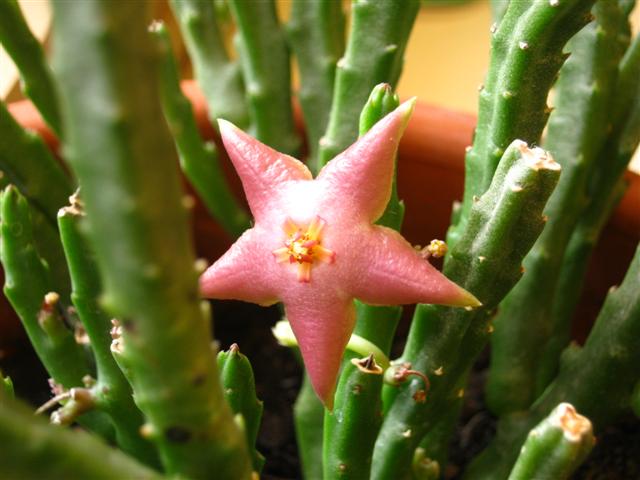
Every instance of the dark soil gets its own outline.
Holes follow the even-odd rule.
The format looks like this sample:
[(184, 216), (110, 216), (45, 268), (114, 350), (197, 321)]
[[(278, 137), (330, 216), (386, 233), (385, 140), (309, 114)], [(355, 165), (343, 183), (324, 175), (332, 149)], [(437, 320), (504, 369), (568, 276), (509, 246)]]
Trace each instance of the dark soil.
[[(301, 478), (293, 424), (292, 409), (300, 384), (302, 369), (289, 350), (278, 345), (270, 331), (281, 315), (278, 307), (264, 308), (238, 302), (214, 302), (216, 337), (222, 349), (226, 349), (233, 343), (238, 343), (242, 352), (249, 357), (254, 369), (258, 396), (264, 401), (264, 413), (257, 447), (266, 457), (262, 478), (266, 480), (295, 479)], [(587, 461), (574, 476), (572, 480), (621, 480), (640, 479), (640, 419), (630, 416), (598, 433), (597, 445)], [(450, 446), (450, 463), (445, 470), (446, 479), (460, 479), (464, 468), (489, 442), (495, 433), (496, 419), (485, 408), (482, 395), (489, 354), (485, 352), (478, 360), (466, 391), (466, 401), (459, 426)], [(0, 368), (13, 379), (17, 395), (27, 399), (34, 405), (40, 405), (50, 397), (47, 376), (29, 345), (25, 344), (10, 354), (0, 354)], [(399, 328), (398, 338), (406, 336), (407, 322), (402, 322)], [(402, 344), (402, 340), (394, 346), (394, 354), (398, 355)]]

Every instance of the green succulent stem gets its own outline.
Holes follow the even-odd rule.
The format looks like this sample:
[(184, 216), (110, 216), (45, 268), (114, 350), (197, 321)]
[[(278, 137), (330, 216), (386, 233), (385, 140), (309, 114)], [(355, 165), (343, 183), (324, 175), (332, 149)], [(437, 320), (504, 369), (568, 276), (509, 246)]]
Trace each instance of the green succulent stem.
[(374, 443), (382, 418), (382, 408), (380, 396), (384, 370), (376, 364), (372, 354), (362, 359), (353, 359), (344, 366), (337, 386), (333, 412), (325, 412), (324, 428), (323, 471), (325, 479), (360, 479), (369, 477)]
[[(467, 383), (468, 379), (466, 375), (458, 382), (458, 385), (453, 389), (456, 394), (442, 410), (440, 417), (421, 441), (419, 447), (422, 451), (422, 463), (428, 458), (427, 466), (429, 471), (433, 469), (433, 464), (437, 465), (444, 470), (448, 462), (449, 448), (451, 440), (459, 421), (460, 416), (464, 403), (464, 387)], [(414, 470), (416, 465), (416, 459), (414, 456)]]
[(35, 417), (26, 406), (8, 397), (0, 390), (0, 443), (4, 446), (0, 450), (0, 464), (5, 478), (36, 478), (44, 480), (54, 480), (62, 478), (90, 478), (94, 480), (111, 480), (129, 478), (148, 480), (165, 478), (156, 472), (140, 464), (125, 454), (105, 444), (95, 437), (80, 430), (70, 430), (48, 424), (40, 418)]
[[(403, 310), (399, 306), (372, 306), (356, 301), (356, 326), (347, 347), (336, 392), (336, 402), (340, 401), (340, 407), (336, 407), (333, 412), (324, 411), (323, 465), (325, 478), (364, 478), (369, 476), (373, 446), (380, 423), (379, 413), (375, 412), (374, 418), (362, 418), (379, 406), (382, 382), (364, 377), (360, 367), (354, 363), (356, 354), (362, 356), (374, 355), (381, 363), (381, 367), (385, 369), (389, 366), (388, 357), (394, 333)], [(359, 135), (362, 136), (380, 120), (399, 106), (399, 99), (388, 84), (381, 84), (374, 87), (360, 115), (359, 128)], [(404, 213), (404, 205), (399, 201), (394, 173), (390, 198), (384, 213), (377, 223), (399, 231)], [(359, 389), (358, 382), (362, 382), (367, 390), (366, 399), (362, 398), (359, 393), (353, 394), (351, 388)], [(355, 415), (353, 422), (345, 418), (346, 414)], [(367, 428), (360, 430), (361, 424), (366, 424)]]
[(501, 417), (497, 436), (490, 445), (470, 466), (467, 477), (480, 480), (506, 478), (518, 456), (520, 447), (523, 443), (529, 430), (542, 420), (559, 403), (568, 402), (592, 421), (596, 430), (617, 417), (629, 408), (638, 378), (637, 366), (640, 361), (640, 351), (637, 347), (637, 339), (640, 332), (640, 244), (624, 279), (619, 287), (611, 289), (584, 346), (570, 345), (564, 350), (560, 362), (559, 373), (541, 397), (536, 401), (528, 412), (519, 412)]
[[(373, 306), (364, 304), (356, 301), (356, 326), (353, 333), (376, 345), (388, 357), (391, 347), (391, 343), (403, 309), (397, 306)], [(363, 136), (367, 132), (380, 120), (400, 105), (398, 95), (394, 93), (390, 85), (382, 83), (374, 87), (360, 114), (359, 127), (359, 136)], [(404, 217), (404, 204), (398, 197), (396, 177), (396, 173), (394, 169), (394, 177), (392, 182), (391, 193), (387, 206), (379, 220), (375, 223), (399, 231)], [(362, 356), (367, 355), (372, 352), (363, 352)], [(394, 163), (397, 168), (397, 159), (394, 159)]]
[(233, 238), (239, 237), (249, 226), (249, 216), (233, 195), (226, 180), (218, 160), (218, 154), (214, 143), (202, 141), (190, 102), (183, 93), (180, 87), (179, 74), (171, 46), (171, 41), (166, 27), (160, 23), (155, 23), (152, 30), (158, 42), (158, 47), (161, 53), (161, 76), (160, 91), (164, 113), (170, 130), (174, 138), (180, 159), (180, 166), (211, 214)]
[[(67, 326), (58, 303), (59, 296), (54, 291), (47, 266), (38, 253), (33, 234), (30, 208), (27, 199), (23, 197), (15, 186), (10, 185), (2, 193), (0, 200), (0, 215), (2, 222), (0, 229), (0, 255), (5, 275), (4, 294), (18, 315), (36, 353), (54, 382), (66, 389), (82, 385), (84, 377), (92, 372), (82, 347), (75, 340), (74, 335)], [(80, 423), (107, 437), (111, 438), (111, 427), (104, 416), (89, 413), (80, 419)]]
[(70, 288), (69, 276), (57, 229), (56, 217), (58, 209), (65, 205), (68, 197), (73, 191), (73, 183), (38, 135), (22, 128), (7, 109), (4, 103), (0, 102), (0, 171), (4, 183), (14, 184), (29, 201), (31, 206), (31, 220), (34, 232), (34, 238), (39, 253), (46, 261), (49, 267), (54, 289), (61, 295), (62, 302), (68, 305)]
[(558, 480), (564, 480), (570, 477), (574, 470), (579, 467), (595, 445), (595, 438), (593, 434), (591, 422), (585, 417), (578, 414), (570, 404), (563, 403), (559, 405), (539, 424), (533, 429), (529, 433), (514, 467), (509, 476), (508, 480), (527, 480), (537, 478), (546, 478)]
[(338, 61), (329, 120), (326, 130), (320, 141), (318, 170), (356, 140), (358, 135), (358, 118), (372, 90), (377, 84), (384, 82), (396, 87), (403, 66), (404, 54), (411, 30), (420, 5), (419, 0), (369, 2), (364, 0), (353, 0), (351, 11), (352, 22), (344, 56)]
[(322, 459), (323, 453), (324, 407), (314, 390), (307, 373), (305, 371), (300, 391), (294, 405), (294, 423), (297, 443), (301, 461), (301, 468), (305, 478), (323, 479), (323, 466)]
[(481, 196), (489, 186), (503, 152), (513, 140), (518, 139), (537, 145), (550, 112), (546, 104), (548, 93), (566, 57), (562, 49), (570, 38), (590, 21), (590, 10), (595, 0), (572, 0), (557, 2), (546, 0), (510, 2), (507, 11), (492, 35), (490, 64), (488, 74), (480, 92), (477, 126), (472, 147), (468, 150), (465, 160), (465, 185), (463, 202), (455, 223), (450, 227), (447, 237), (447, 243), (451, 249), (464, 233), (475, 198)]
[(274, 0), (264, 0), (257, 2), (242, 0), (229, 0), (229, 7), (238, 28), (236, 43), (246, 87), (246, 94), (253, 131), (257, 139), (278, 151), (294, 156), (298, 154), (300, 146), (300, 140), (295, 129), (291, 99), (289, 54), (286, 42), (285, 34), (278, 21)]
[(58, 209), (65, 205), (69, 196), (73, 191), (73, 183), (38, 135), (23, 129), (9, 112), (4, 102), (0, 102), (0, 151), (0, 168), (9, 181), (17, 187), (24, 196), (44, 214), (51, 225), (56, 225), (56, 217)]
[(475, 201), (464, 236), (452, 249), (444, 271), (449, 278), (479, 298), (483, 306), (474, 310), (430, 305), (417, 305), (405, 349), (399, 361), (408, 363), (413, 370), (420, 372), (430, 380), (431, 387), (424, 402), (416, 401), (416, 395), (424, 381), (417, 377), (398, 386), (385, 386), (384, 393), (385, 404), (390, 406), (377, 440), (374, 452), (372, 479), (405, 478), (416, 448), (424, 437), (436, 424), (444, 407), (460, 394), (456, 389), (485, 345), (492, 330), (490, 321), (493, 309), (520, 278), (522, 260), (544, 227), (542, 211), (558, 180), (560, 168), (541, 148), (529, 149), (523, 141), (514, 141), (505, 151), (489, 190)]
[[(494, 321), (495, 333), (492, 337), (491, 366), (487, 386), (487, 402), (494, 413), (501, 415), (508, 412), (526, 409), (544, 389), (545, 383), (537, 385), (541, 353), (553, 330), (551, 311), (565, 251), (576, 225), (584, 214), (587, 203), (587, 184), (606, 139), (606, 132), (610, 121), (619, 63), (626, 45), (620, 41), (623, 18), (618, 3), (605, 0), (596, 2), (593, 11), (596, 20), (584, 28), (566, 45), (571, 54), (561, 70), (555, 91), (555, 108), (550, 117), (545, 147), (563, 167), (563, 172), (557, 187), (548, 202), (545, 213), (549, 219), (542, 233), (523, 263), (525, 271), (523, 277), (504, 300)], [(562, 292), (556, 294), (564, 299)]]
[(256, 443), (263, 411), (263, 402), (257, 398), (253, 369), (248, 358), (241, 353), (237, 344), (232, 344), (228, 351), (219, 352), (217, 358), (217, 364), (226, 401), (235, 415), (242, 414), (245, 435), (248, 448), (251, 453), (253, 461), (253, 468), (259, 475), (266, 460), (256, 449)]
[(45, 54), (40, 43), (30, 30), (22, 13), (17, 0), (2, 0), (0, 4), (0, 42), (6, 51), (11, 57), (20, 72), (23, 93), (31, 99), (47, 124), (60, 139), (62, 131), (62, 126), (56, 90), (51, 71), (46, 61)]
[(67, 328), (59, 311), (55, 294), (50, 302), (45, 301), (45, 296), (54, 291), (47, 266), (39, 256), (34, 241), (29, 204), (15, 186), (9, 186), (2, 192), (0, 215), (2, 219), (1, 232), (1, 258), (5, 273), (4, 293), (19, 316), (35, 350), (53, 380), (67, 388), (82, 385), (82, 378), (90, 372), (81, 348), (75, 341), (73, 333)]
[(333, 94), (336, 65), (345, 50), (345, 19), (341, 2), (332, 0), (320, 0), (311, 2), (292, 2), (291, 16), (287, 26), (290, 47), (295, 55), (300, 76), (300, 87), (298, 95), (304, 117), (309, 153), (309, 164), (314, 172), (318, 172), (318, 156), (319, 140), (324, 133), (328, 124)]
[(626, 183), (623, 177), (627, 167), (640, 140), (640, 37), (636, 36), (621, 61), (616, 89), (613, 129), (599, 155), (597, 163), (594, 167), (588, 186), (585, 190), (586, 202), (584, 213), (576, 225), (566, 249), (551, 311), (552, 332), (541, 357), (538, 384), (544, 387), (551, 380), (558, 367), (559, 356), (570, 340), (571, 321), (581, 293), (588, 264), (594, 248), (607, 221), (626, 189)]
[(110, 349), (112, 339), (109, 333), (111, 326), (110, 318), (99, 304), (102, 287), (93, 253), (81, 231), (84, 214), (81, 204), (77, 202), (60, 210), (58, 217), (58, 223), (61, 237), (69, 267), (73, 287), (71, 298), (80, 320), (89, 338), (95, 358), (97, 373), (97, 383), (92, 389), (96, 408), (108, 414), (114, 426), (117, 442), (121, 449), (146, 464), (154, 466), (159, 465), (157, 455), (151, 443), (140, 435), (140, 428), (144, 422), (143, 416), (134, 403), (131, 388), (114, 359)]
[(198, 279), (177, 167), (178, 160), (160, 108), (159, 55), (148, 32), (147, 3), (126, 1), (116, 8), (107, 0), (90, 0), (81, 2), (54, 2), (54, 17), (57, 73), (60, 81), (67, 135), (66, 152), (82, 187), (88, 234), (102, 278), (104, 291), (102, 305), (106, 312), (119, 320), (122, 328), (119, 356), (129, 368), (136, 403), (148, 421), (143, 432), (158, 448), (165, 471), (194, 478), (209, 478), (214, 471), (219, 479), (249, 479), (251, 466), (244, 438), (224, 400), (211, 343), (211, 325), (200, 305)]
[(217, 18), (213, 1), (191, 0), (170, 0), (170, 6), (178, 23), (194, 68), (194, 75), (207, 101), (209, 117), (217, 128), (216, 118), (223, 118), (244, 129), (249, 126), (249, 115), (245, 99), (245, 93), (240, 67), (237, 62), (231, 60), (225, 46), (220, 24)]

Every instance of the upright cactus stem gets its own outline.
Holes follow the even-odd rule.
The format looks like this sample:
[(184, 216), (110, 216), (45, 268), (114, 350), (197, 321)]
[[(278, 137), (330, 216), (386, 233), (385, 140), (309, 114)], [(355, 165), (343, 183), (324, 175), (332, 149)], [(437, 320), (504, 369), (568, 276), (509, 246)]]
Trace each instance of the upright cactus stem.
[(589, 419), (597, 429), (602, 427), (628, 409), (632, 401), (634, 388), (638, 381), (637, 366), (640, 362), (640, 351), (637, 347), (637, 340), (640, 335), (640, 246), (639, 244), (622, 284), (611, 289), (584, 346), (569, 345), (561, 357), (559, 373), (543, 394), (534, 404), (529, 411), (505, 416), (501, 419), (497, 436), (486, 450), (473, 462), (468, 471), (468, 478), (484, 480), (506, 478), (517, 458), (528, 431), (549, 414), (552, 409), (561, 402), (568, 402)]
[(249, 117), (240, 67), (237, 62), (231, 60), (225, 46), (222, 32), (217, 18), (213, 1), (193, 0), (171, 0), (170, 5), (179, 25), (190, 57), (193, 65), (195, 77), (202, 90), (207, 101), (209, 116), (213, 124), (217, 125), (216, 118), (222, 118), (227, 119), (241, 128), (247, 128), (249, 124)]
[(474, 198), (483, 194), (491, 182), (498, 163), (507, 146), (516, 138), (532, 144), (537, 144), (549, 114), (546, 103), (548, 92), (566, 58), (563, 48), (567, 41), (590, 20), (590, 10), (595, 0), (568, 0), (564, 1), (535, 0), (510, 2), (506, 12), (493, 34), (489, 72), (480, 93), (478, 120), (473, 145), (466, 154), (465, 189), (463, 203), (455, 224), (450, 227), (446, 241), (452, 248), (464, 233)]
[[(82, 385), (84, 377), (91, 373), (89, 363), (81, 346), (76, 343), (73, 332), (68, 329), (61, 313), (61, 307), (58, 303), (60, 296), (53, 291), (48, 268), (38, 254), (34, 239), (29, 206), (27, 201), (14, 186), (9, 185), (2, 193), (0, 199), (0, 215), (2, 222), (0, 229), (0, 255), (5, 275), (4, 293), (18, 315), (40, 360), (55, 383), (66, 389)], [(79, 419), (80, 423), (107, 437), (111, 437), (111, 429), (104, 416), (90, 413)]]
[(4, 174), (46, 217), (52, 225), (56, 225), (56, 217), (58, 209), (65, 205), (68, 197), (73, 191), (72, 182), (38, 135), (27, 131), (21, 127), (9, 112), (4, 103), (0, 102), (0, 151), (0, 169)]
[(291, 17), (287, 25), (287, 30), (290, 46), (296, 57), (300, 79), (300, 88), (298, 94), (304, 117), (309, 149), (309, 164), (317, 173), (319, 140), (324, 133), (328, 123), (333, 94), (336, 65), (345, 48), (345, 20), (341, 2), (332, 0), (320, 0), (309, 2), (292, 2)]
[(89, 237), (104, 285), (103, 306), (106, 312), (120, 321), (122, 332), (118, 341), (120, 357), (129, 368), (136, 403), (148, 421), (142, 431), (158, 448), (166, 473), (197, 479), (210, 477), (213, 471), (219, 479), (248, 479), (252, 472), (245, 441), (223, 397), (211, 344), (210, 320), (201, 309), (193, 254), (177, 168), (177, 157), (161, 111), (158, 70), (158, 53), (148, 32), (146, 2), (124, 2), (116, 8), (107, 0), (89, 0), (81, 2), (54, 2), (56, 59), (68, 136), (66, 151), (81, 185)]
[[(398, 95), (394, 93), (391, 85), (383, 83), (374, 87), (370, 95), (361, 112), (359, 122), (359, 136), (363, 136), (367, 132), (380, 120), (389, 113), (399, 106), (400, 103)], [(396, 176), (397, 172), (397, 158), (396, 160), (396, 171), (392, 185), (391, 196), (385, 211), (380, 219), (376, 223), (393, 229), (399, 231), (402, 225), (404, 214), (404, 204), (398, 197)]]
[(34, 239), (40, 254), (48, 264), (52, 280), (52, 287), (59, 293), (64, 304), (68, 304), (68, 297), (70, 289), (68, 272), (57, 229), (56, 217), (58, 209), (65, 205), (68, 197), (73, 191), (72, 182), (39, 136), (22, 128), (8, 111), (5, 104), (0, 101), (0, 161), (0, 172), (3, 182), (14, 184), (35, 208), (31, 209), (31, 219), (34, 232)]
[(294, 406), (294, 420), (298, 449), (300, 453), (301, 467), (305, 478), (323, 478), (322, 452), (323, 448), (323, 437), (324, 407), (313, 389), (311, 382), (306, 372), (303, 377), (302, 385)]
[(246, 87), (246, 93), (253, 130), (257, 139), (278, 151), (294, 156), (299, 152), (300, 142), (294, 126), (291, 100), (289, 55), (284, 32), (278, 22), (274, 0), (263, 0), (258, 2), (247, 0), (229, 0), (229, 6), (238, 29), (236, 41)]
[(0, 211), (2, 219), (0, 256), (5, 273), (4, 293), (18, 314), (36, 352), (54, 381), (68, 388), (82, 384), (82, 378), (90, 372), (81, 348), (75, 341), (73, 333), (68, 330), (60, 313), (58, 302), (59, 296), (53, 292), (48, 269), (38, 254), (34, 241), (29, 208), (27, 201), (14, 186), (9, 186), (2, 193)]
[(325, 414), (323, 460), (323, 472), (325, 480), (338, 479), (359, 479), (368, 478), (370, 473), (373, 447), (382, 418), (382, 408), (380, 397), (383, 375), (383, 370), (371, 356), (361, 359), (352, 359), (344, 368), (337, 387), (333, 412)]
[[(364, 478), (369, 473), (374, 437), (380, 422), (369, 420), (375, 428), (375, 432), (367, 426), (366, 432), (372, 435), (371, 442), (363, 442), (362, 432), (353, 426), (346, 428), (342, 423), (348, 423), (340, 409), (333, 412), (324, 411), (324, 478)], [(398, 306), (373, 306), (356, 301), (356, 325), (354, 334), (373, 344), (383, 355), (388, 356), (391, 346), (391, 342), (403, 309)], [(361, 137), (380, 120), (399, 105), (399, 99), (388, 84), (381, 84), (374, 87), (360, 115), (359, 134)], [(404, 205), (398, 198), (395, 178), (394, 178), (391, 197), (384, 213), (377, 223), (397, 230), (401, 227), (404, 211)], [(356, 355), (347, 347), (343, 362), (343, 371), (339, 381), (337, 395), (345, 396), (347, 386), (359, 381), (362, 374), (358, 374), (359, 369), (352, 362)], [(377, 405), (381, 389), (381, 382), (375, 393), (376, 397), (375, 402), (372, 392), (368, 398)], [(348, 466), (341, 472), (340, 465), (345, 458), (349, 458)], [(362, 399), (358, 397), (353, 399), (341, 398), (343, 402), (355, 401), (359, 403)], [(359, 445), (356, 451), (358, 458), (350, 458), (354, 453), (352, 445)], [(350, 403), (345, 403), (344, 409), (350, 410)], [(365, 420), (354, 420), (354, 425)], [(361, 354), (366, 355), (373, 352), (368, 351)], [(353, 465), (361, 465), (361, 469)], [(366, 381), (367, 385), (372, 381)]]
[[(587, 201), (587, 186), (605, 141), (611, 116), (619, 63), (626, 45), (621, 39), (621, 30), (625, 22), (617, 2), (605, 0), (596, 3), (593, 10), (595, 19), (566, 44), (571, 55), (561, 70), (555, 93), (555, 108), (550, 118), (545, 146), (563, 167), (563, 174), (545, 210), (549, 219), (542, 234), (524, 261), (525, 274), (502, 303), (494, 323), (496, 330), (492, 338), (491, 368), (487, 388), (487, 400), (494, 413), (501, 414), (526, 409), (542, 391), (554, 373), (553, 368), (541, 375), (540, 351), (544, 349), (552, 331), (551, 311), (565, 251), (575, 226), (584, 214)], [(564, 300), (563, 292), (557, 292), (558, 296)]]
[[(402, 312), (402, 308), (398, 306), (370, 306), (357, 301), (357, 319), (354, 333), (374, 343), (388, 356), (391, 346), (391, 342)], [(359, 136), (363, 135), (380, 120), (399, 105), (399, 99), (389, 84), (380, 84), (374, 87), (360, 114), (359, 127)], [(394, 174), (390, 199), (382, 216), (376, 223), (400, 231), (404, 215), (404, 203), (398, 199), (396, 178)]]
[[(2, 0), (0, 4), (0, 42), (11, 57), (19, 70), (24, 94), (31, 99), (47, 124), (60, 139), (62, 132), (62, 126), (57, 94), (52, 75), (40, 43), (30, 30), (22, 14), (17, 0)], [(2, 135), (11, 137), (6, 132)]]
[(321, 167), (356, 140), (358, 133), (357, 119), (373, 87), (383, 81), (395, 87), (402, 70), (404, 54), (412, 27), (419, 8), (420, 0), (390, 1), (373, 2), (362, 0), (353, 0), (352, 5), (352, 21), (345, 54), (338, 62), (330, 116), (326, 131), (320, 141), (319, 160), (319, 167)]
[(584, 460), (595, 444), (595, 439), (589, 419), (577, 413), (571, 404), (562, 403), (553, 410), (550, 415), (546, 418), (530, 432), (521, 450), (517, 461), (507, 480), (551, 479), (558, 480), (566, 480)]
[(147, 464), (156, 466), (158, 462), (157, 455), (151, 443), (139, 434), (144, 419), (133, 401), (131, 388), (114, 359), (110, 350), (111, 338), (109, 333), (111, 325), (110, 318), (99, 305), (99, 299), (102, 292), (102, 286), (94, 259), (94, 255), (80, 230), (84, 215), (83, 206), (76, 195), (71, 198), (72, 204), (60, 210), (58, 217), (59, 229), (71, 276), (73, 288), (71, 298), (74, 306), (91, 343), (94, 354), (97, 371), (97, 382), (91, 386), (90, 393), (97, 409), (101, 410), (109, 415), (114, 426), (117, 442), (121, 449)]
[(415, 395), (422, 382), (418, 379), (407, 382), (402, 387), (386, 387), (385, 401), (392, 402), (377, 440), (374, 455), (372, 478), (381, 479), (393, 477), (402, 478), (420, 441), (436, 424), (443, 407), (461, 392), (457, 390), (460, 381), (470, 368), (475, 358), (482, 350), (492, 330), (490, 320), (492, 311), (522, 275), (520, 263), (544, 227), (542, 211), (559, 178), (560, 168), (546, 152), (539, 148), (529, 149), (524, 142), (515, 141), (505, 151), (489, 190), (474, 202), (465, 234), (452, 250), (444, 271), (447, 276), (480, 299), (484, 305), (476, 310), (419, 305), (414, 316), (406, 346), (400, 361), (409, 363), (412, 369), (421, 372), (431, 380), (431, 388), (425, 402), (416, 402)]
[(552, 331), (541, 360), (542, 369), (540, 383), (544, 384), (557, 367), (559, 354), (570, 340), (571, 321), (583, 287), (583, 283), (590, 257), (607, 220), (626, 189), (626, 183), (623, 177), (629, 162), (640, 141), (640, 37), (636, 36), (620, 64), (616, 93), (616, 106), (613, 117), (613, 128), (605, 144), (598, 157), (598, 162), (594, 167), (590, 180), (589, 188), (585, 192), (588, 201), (572, 235), (563, 259), (561, 272), (551, 314)]
[(241, 353), (237, 344), (232, 344), (228, 351), (218, 352), (217, 363), (226, 401), (230, 406), (234, 414), (242, 416), (245, 435), (248, 448), (252, 455), (254, 472), (260, 473), (264, 464), (265, 459), (255, 448), (263, 410), (263, 402), (257, 398), (253, 370), (248, 358)]
[(239, 237), (249, 226), (249, 216), (233, 195), (226, 181), (218, 160), (217, 150), (214, 143), (204, 143), (200, 136), (190, 102), (181, 91), (177, 66), (172, 51), (170, 38), (166, 28), (161, 22), (155, 22), (151, 28), (152, 34), (156, 37), (161, 55), (161, 76), (160, 91), (164, 113), (170, 130), (173, 135), (179, 153), (181, 168), (212, 215), (232, 237)]

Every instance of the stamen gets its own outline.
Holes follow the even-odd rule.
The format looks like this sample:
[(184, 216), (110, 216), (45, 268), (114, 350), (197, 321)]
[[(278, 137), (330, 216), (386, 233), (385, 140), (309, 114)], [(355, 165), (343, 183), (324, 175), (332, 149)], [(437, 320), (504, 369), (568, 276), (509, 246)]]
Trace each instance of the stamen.
[(288, 217), (283, 224), (283, 229), (287, 236), (283, 243), (285, 246), (272, 251), (272, 252), (277, 263), (283, 263), (288, 261), (290, 264), (298, 263), (298, 268), (297, 277), (300, 282), (310, 282), (311, 274), (311, 269), (315, 261), (318, 260), (324, 263), (333, 263), (335, 260), (335, 253), (321, 245), (321, 240), (320, 235), (327, 222), (317, 215), (306, 228), (301, 227)]
[(278, 249), (277, 249), (272, 252), (275, 258), (277, 263), (282, 263), (290, 260), (291, 257), (289, 253), (289, 249), (287, 247), (283, 247)]
[(318, 237), (324, 227), (326, 223), (321, 217), (317, 216), (312, 220), (307, 231), (307, 235), (312, 238)]
[(319, 245), (314, 248), (314, 252), (318, 259), (325, 263), (333, 263), (335, 260), (335, 253), (331, 250), (325, 248)]
[(298, 226), (289, 218), (287, 218), (283, 226), (283, 229), (288, 237), (293, 236), (293, 234), (299, 230)]
[(304, 262), (306, 263), (300, 263), (298, 267), (298, 270), (297, 275), (298, 281), (305, 283), (309, 283), (310, 281), (311, 269), (312, 263), (308, 263)]

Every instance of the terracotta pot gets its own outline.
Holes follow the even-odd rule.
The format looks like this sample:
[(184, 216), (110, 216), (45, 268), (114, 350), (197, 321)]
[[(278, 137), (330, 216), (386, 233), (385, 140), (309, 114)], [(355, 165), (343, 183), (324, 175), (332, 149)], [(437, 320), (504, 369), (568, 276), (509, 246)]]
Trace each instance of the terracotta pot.
[[(464, 168), (464, 148), (471, 143), (475, 120), (473, 115), (448, 110), (440, 107), (418, 103), (400, 145), (398, 175), (399, 193), (406, 205), (406, 215), (403, 233), (408, 240), (416, 244), (423, 244), (434, 238), (444, 238), (449, 222), (453, 201), (462, 197)], [(606, 228), (593, 257), (589, 271), (589, 276), (578, 315), (584, 320), (591, 321), (595, 316), (610, 286), (620, 282), (640, 237), (640, 176), (627, 172), (630, 187)], [(194, 235), (198, 254), (210, 260), (215, 259), (225, 251), (231, 240), (216, 223), (210, 220), (203, 206), (198, 202), (195, 209)], [(10, 110), (22, 125), (40, 133), (54, 152), (57, 147), (56, 141), (28, 100), (9, 105)], [(3, 296), (0, 300), (0, 347), (5, 347), (21, 335), (21, 330), (7, 300)], [(215, 131), (207, 120), (205, 99), (193, 81), (185, 81), (182, 88), (192, 101), (203, 134), (208, 138), (215, 138)], [(239, 198), (243, 196), (240, 183), (227, 158), (221, 154), (225, 172)], [(583, 338), (586, 330), (582, 328), (578, 335), (579, 339)]]

